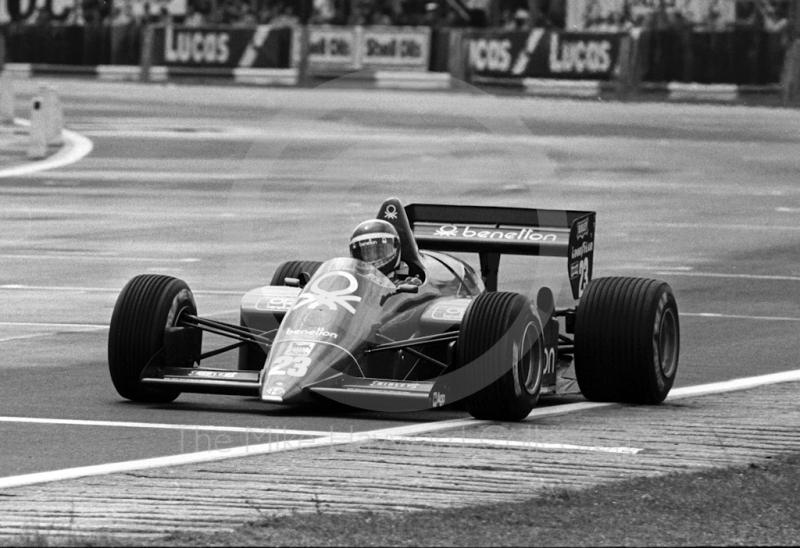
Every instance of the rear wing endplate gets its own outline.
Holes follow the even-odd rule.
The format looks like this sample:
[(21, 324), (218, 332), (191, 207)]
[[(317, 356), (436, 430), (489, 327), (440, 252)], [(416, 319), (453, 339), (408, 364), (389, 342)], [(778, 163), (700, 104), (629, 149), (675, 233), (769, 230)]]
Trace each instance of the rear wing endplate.
[(592, 276), (594, 244), (595, 212), (585, 211), (422, 204), (411, 204), (404, 207), (419, 248), (437, 251), (479, 253), (483, 278), (488, 290), (496, 291), (499, 259), (502, 254), (560, 257), (567, 257), (568, 273), (574, 299), (579, 299)]

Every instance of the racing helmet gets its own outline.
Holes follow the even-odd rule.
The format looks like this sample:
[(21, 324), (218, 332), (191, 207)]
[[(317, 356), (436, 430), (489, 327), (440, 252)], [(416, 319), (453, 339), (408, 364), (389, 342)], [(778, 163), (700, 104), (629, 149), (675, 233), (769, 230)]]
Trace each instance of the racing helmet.
[(349, 243), (351, 257), (368, 263), (377, 268), (387, 276), (400, 266), (400, 241), (398, 233), (394, 226), (385, 221), (373, 219), (360, 223), (353, 232)]

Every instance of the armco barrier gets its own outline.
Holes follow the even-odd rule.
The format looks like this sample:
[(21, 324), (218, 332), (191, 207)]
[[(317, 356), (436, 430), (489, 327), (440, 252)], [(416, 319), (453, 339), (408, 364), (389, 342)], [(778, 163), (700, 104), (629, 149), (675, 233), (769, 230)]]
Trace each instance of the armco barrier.
[[(227, 81), (240, 84), (278, 86), (295, 86), (298, 80), (298, 70), (293, 68), (284, 69), (232, 68), (215, 69), (159, 66), (151, 66), (149, 70), (149, 81), (156, 82), (185, 79), (201, 79), (208, 82)], [(72, 75), (114, 81), (141, 81), (141, 71), (140, 67), (120, 66), (79, 66), (45, 65), (10, 63), (5, 66), (5, 73), (13, 78), (26, 78), (34, 76)], [(447, 73), (439, 73), (399, 71), (363, 71), (348, 75), (348, 79), (366, 88), (443, 90), (451, 88), (453, 78)]]
[(476, 83), (491, 80), (530, 78), (605, 80), (612, 79), (619, 60), (620, 43), (623, 35), (619, 33), (576, 33), (549, 31), (542, 28), (536, 28), (529, 31), (478, 30), (466, 32), (463, 37), (467, 54), (466, 63), (466, 73), (469, 80)]
[(190, 69), (208, 69), (219, 70), (239, 68), (288, 68), (292, 29), (288, 27), (275, 27), (268, 24), (250, 27), (224, 27), (214, 26), (202, 27), (156, 26), (152, 28), (152, 43), (150, 44), (149, 59), (151, 65)]
[[(359, 70), (398, 71), (411, 71), (426, 72), (430, 69), (431, 55), (431, 29), (427, 27), (377, 26), (346, 26), (310, 25), (309, 30), (309, 50), (308, 65), (310, 73), (336, 76)], [(295, 33), (292, 48), (292, 66), (299, 67), (300, 55), (300, 33)]]
[(757, 29), (737, 29), (721, 32), (699, 32), (686, 29), (645, 32), (641, 34), (639, 45), (642, 62), (642, 80), (652, 82), (675, 82), (709, 84), (769, 85), (779, 83), (786, 50), (785, 37), (780, 33), (771, 33)]

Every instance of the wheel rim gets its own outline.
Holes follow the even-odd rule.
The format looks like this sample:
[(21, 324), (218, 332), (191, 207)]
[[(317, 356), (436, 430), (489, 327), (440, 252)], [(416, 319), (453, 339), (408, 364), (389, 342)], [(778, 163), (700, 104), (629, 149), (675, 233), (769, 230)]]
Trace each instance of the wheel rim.
[(165, 328), (177, 326), (180, 320), (181, 315), (189, 309), (193, 303), (193, 298), (191, 292), (187, 289), (181, 289), (181, 291), (174, 297), (167, 315)]
[(668, 378), (673, 375), (677, 366), (677, 324), (675, 315), (672, 310), (668, 308), (662, 317), (659, 332), (659, 338), (658, 343), (660, 368), (664, 376)]
[(520, 378), (523, 387), (528, 394), (535, 395), (539, 390), (542, 378), (542, 355), (541, 340), (534, 324), (532, 323), (527, 326), (523, 336), (521, 349), (524, 353), (519, 363)]

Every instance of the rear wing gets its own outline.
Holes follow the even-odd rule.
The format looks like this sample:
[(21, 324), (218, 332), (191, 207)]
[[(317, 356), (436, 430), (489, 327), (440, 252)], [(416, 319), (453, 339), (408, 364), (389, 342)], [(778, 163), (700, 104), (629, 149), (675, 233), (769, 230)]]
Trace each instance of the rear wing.
[(497, 291), (497, 272), (501, 254), (559, 257), (567, 257), (568, 273), (574, 299), (579, 299), (592, 276), (594, 244), (595, 212), (585, 211), (421, 204), (410, 204), (405, 208), (418, 248), (436, 251), (474, 252), (479, 254), (482, 276), (489, 291)]

